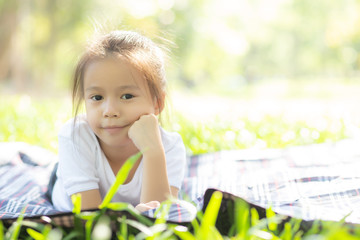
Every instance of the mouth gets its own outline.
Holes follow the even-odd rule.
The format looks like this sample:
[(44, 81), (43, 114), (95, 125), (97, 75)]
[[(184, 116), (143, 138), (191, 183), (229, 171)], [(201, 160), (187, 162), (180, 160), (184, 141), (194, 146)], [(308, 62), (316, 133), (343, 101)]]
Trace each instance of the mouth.
[(111, 134), (115, 134), (124, 129), (127, 126), (122, 126), (114, 125), (112, 126), (105, 126), (101, 127), (101, 129)]

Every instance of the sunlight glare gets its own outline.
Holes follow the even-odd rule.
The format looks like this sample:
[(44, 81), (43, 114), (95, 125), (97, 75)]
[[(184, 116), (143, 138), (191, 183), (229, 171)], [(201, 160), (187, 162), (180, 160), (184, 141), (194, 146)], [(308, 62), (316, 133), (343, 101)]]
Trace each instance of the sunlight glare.
[(165, 25), (169, 25), (173, 23), (175, 19), (175, 15), (173, 11), (169, 10), (162, 12), (159, 16), (159, 20)]
[(159, 8), (166, 11), (167, 10), (169, 10), (174, 6), (175, 2), (174, 0), (158, 0), (158, 4)]
[(215, 38), (220, 46), (227, 54), (234, 55), (243, 55), (247, 52), (249, 48), (249, 44), (245, 37), (242, 33), (241, 31), (236, 31), (226, 26), (219, 26), (220, 32), (213, 33)]
[(140, 19), (149, 16), (154, 15), (157, 10), (157, 6), (154, 0), (144, 0), (130, 1), (126, 1), (127, 0), (123, 1), (123, 3), (124, 6), (134, 18)]

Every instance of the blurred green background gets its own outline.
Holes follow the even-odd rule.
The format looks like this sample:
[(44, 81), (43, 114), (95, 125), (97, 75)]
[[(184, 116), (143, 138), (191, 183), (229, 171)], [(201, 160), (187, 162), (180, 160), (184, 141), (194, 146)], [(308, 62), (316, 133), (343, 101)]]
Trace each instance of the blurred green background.
[[(101, 26), (111, 29), (137, 30), (169, 48), (171, 53), (167, 68), (171, 102), (168, 112), (169, 120), (165, 117), (164, 127), (180, 132), (190, 155), (229, 149), (252, 148), (281, 148), (289, 146), (334, 141), (358, 135), (360, 123), (360, 112), (358, 108), (360, 97), (360, 0), (271, 0), (75, 0), (14, 0), (8, 1), (0, 0), (0, 117), (0, 141), (23, 141), (57, 151), (57, 130), (71, 116), (70, 81), (75, 63), (87, 40)], [(171, 43), (160, 39), (168, 39)]]

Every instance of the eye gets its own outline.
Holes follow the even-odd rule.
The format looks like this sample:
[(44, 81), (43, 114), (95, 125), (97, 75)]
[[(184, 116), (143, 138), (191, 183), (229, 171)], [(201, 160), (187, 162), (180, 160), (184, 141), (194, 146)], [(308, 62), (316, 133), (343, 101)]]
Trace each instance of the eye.
[(131, 94), (125, 94), (121, 96), (121, 100), (122, 99), (128, 100), (133, 98), (134, 96)]
[(95, 101), (99, 101), (103, 99), (104, 98), (100, 95), (95, 95), (90, 98)]

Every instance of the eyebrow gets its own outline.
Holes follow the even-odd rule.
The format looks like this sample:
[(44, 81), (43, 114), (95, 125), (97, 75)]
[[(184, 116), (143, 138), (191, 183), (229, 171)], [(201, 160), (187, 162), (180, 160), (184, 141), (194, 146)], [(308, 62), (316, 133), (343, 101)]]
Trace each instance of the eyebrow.
[[(138, 86), (134, 85), (123, 85), (125, 86), (121, 86), (114, 88), (118, 91), (133, 90), (138, 90), (139, 88)], [(87, 88), (86, 87), (85, 92), (92, 91), (100, 91), (104, 89), (98, 86), (91, 86)]]

